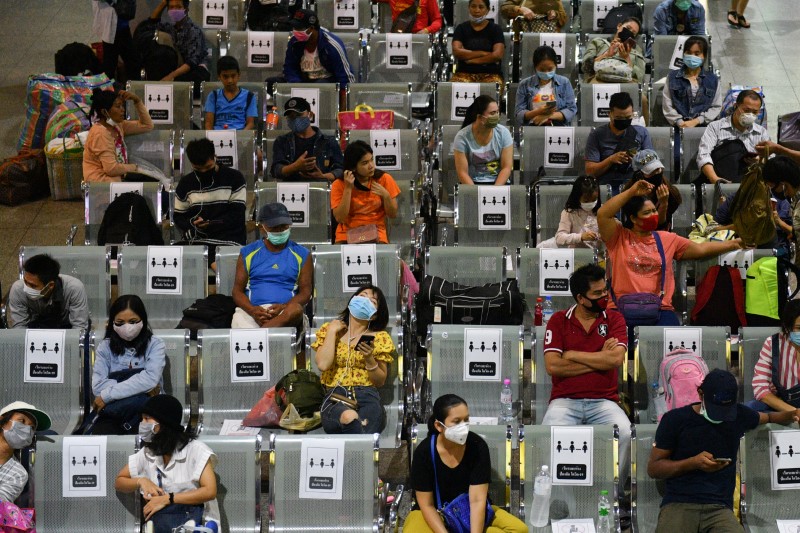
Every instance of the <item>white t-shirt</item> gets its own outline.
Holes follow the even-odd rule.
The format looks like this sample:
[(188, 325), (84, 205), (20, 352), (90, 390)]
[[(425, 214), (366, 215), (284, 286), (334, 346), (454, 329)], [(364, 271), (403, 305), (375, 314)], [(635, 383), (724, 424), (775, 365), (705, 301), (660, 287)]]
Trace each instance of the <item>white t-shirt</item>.
[(317, 47), (312, 53), (305, 50), (300, 65), (301, 71), (307, 75), (310, 80), (330, 78), (332, 75), (321, 65)]

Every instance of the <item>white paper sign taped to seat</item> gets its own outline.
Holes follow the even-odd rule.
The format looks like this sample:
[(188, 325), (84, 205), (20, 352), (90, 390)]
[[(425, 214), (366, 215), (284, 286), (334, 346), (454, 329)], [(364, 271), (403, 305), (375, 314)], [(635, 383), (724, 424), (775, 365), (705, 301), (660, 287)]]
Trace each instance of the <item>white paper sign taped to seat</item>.
[(686, 40), (691, 36), (686, 35), (682, 36), (678, 36), (669, 65), (669, 70), (678, 70), (683, 68), (683, 63), (684, 47)]
[(243, 420), (225, 419), (220, 430), (219, 434), (223, 436), (257, 436), (260, 432), (260, 427), (251, 427), (242, 425)]
[(702, 329), (694, 327), (668, 327), (663, 329), (663, 347), (662, 352), (666, 354), (676, 349), (689, 349), (693, 351), (698, 355), (702, 355)]
[(143, 100), (152, 120), (154, 124), (173, 124), (174, 120), (174, 115), (173, 111), (174, 107), (173, 88), (173, 84), (145, 84), (144, 98)]
[(29, 383), (33, 382), (64, 383), (64, 366), (65, 330), (59, 329), (27, 329), (25, 336), (25, 355), (24, 382)]
[(539, 292), (541, 296), (570, 296), (569, 279), (575, 269), (574, 249), (568, 248), (562, 249), (540, 249), (539, 272)]
[(511, 230), (511, 216), (510, 207), (511, 201), (510, 186), (506, 185), (502, 186), (478, 186), (478, 198), (479, 230)]
[(277, 201), (285, 205), (292, 220), (292, 226), (305, 228), (309, 227), (309, 208), (310, 198), (309, 183), (292, 182), (277, 182)]
[(620, 84), (592, 84), (593, 119), (596, 122), (603, 122), (609, 120), (610, 107), (609, 103), (612, 95), (620, 92), (621, 88)]
[(602, 30), (604, 21), (608, 12), (619, 5), (619, 0), (594, 0), (593, 5), (593, 31), (598, 32)]
[(571, 168), (574, 166), (575, 140), (575, 131), (574, 127), (559, 127), (545, 126), (544, 151), (544, 168)]
[(464, 356), (463, 377), (464, 381), (487, 381), (500, 382), (502, 377), (502, 328), (464, 328)]
[(247, 31), (247, 44), (248, 48), (247, 55), (247, 67), (268, 68), (273, 67), (274, 55), (275, 33), (264, 31)]
[(754, 262), (754, 250), (738, 250), (721, 254), (718, 258), (718, 264), (721, 266), (730, 266), (734, 268), (738, 268), (740, 272), (742, 280), (746, 280), (746, 271)]
[(228, 25), (228, 0), (203, 0), (203, 29), (227, 29)]
[(359, 25), (358, 0), (337, 0), (334, 4), (334, 29), (343, 30), (359, 30)]
[(182, 291), (182, 281), (183, 267), (182, 254), (183, 248), (179, 246), (148, 246), (147, 261), (147, 283), (146, 294), (163, 294), (180, 295)]
[(498, 23), (499, 17), (498, 19), (499, 13), (499, 0), (489, 0), (489, 9), (487, 17), (492, 19), (496, 23)]
[(363, 244), (359, 245), (341, 245), (341, 254), (342, 288), (343, 292), (354, 292), (363, 285), (370, 284), (378, 286), (377, 271), (377, 250), (375, 244)]
[(144, 194), (143, 187), (143, 182), (111, 182), (109, 189), (109, 203), (114, 201), (120, 194), (131, 192), (135, 193), (141, 196)]
[(230, 376), (231, 382), (258, 382), (270, 380), (269, 359), (268, 328), (257, 328), (253, 329), (230, 329)]
[(319, 499), (342, 500), (343, 473), (345, 446), (345, 441), (341, 439), (330, 438), (325, 440), (311, 439), (306, 439), (301, 442), (301, 459), (299, 481), (299, 499)]
[(413, 49), (412, 38), (412, 34), (408, 34), (386, 33), (386, 69), (411, 69), (413, 66), (412, 55)]
[(556, 65), (558, 69), (565, 68), (566, 62), (566, 33), (539, 33), (540, 41), (540, 46), (550, 46), (555, 51), (557, 59)]
[(800, 533), (800, 520), (784, 520), (776, 519), (776, 521), (779, 533)]
[(760, 453), (770, 453), (771, 486), (772, 490), (783, 490), (800, 489), (800, 430), (782, 430), (778, 431), (770, 431), (770, 446), (768, 451)]
[(573, 519), (555, 520), (551, 522), (552, 533), (596, 533), (596, 531), (593, 519), (589, 518), (585, 518), (583, 519)]
[(451, 112), (451, 120), (462, 122), (466, 114), (467, 109), (480, 94), (480, 83), (467, 83), (453, 82), (452, 87)]
[(570, 485), (593, 486), (593, 426), (551, 426), (551, 469), (553, 485)]
[[(64, 437), (62, 441), (62, 497), (69, 498), (107, 497), (107, 481), (106, 476), (107, 464), (107, 440), (105, 436), (86, 436), (82, 437)], [(119, 468), (117, 464), (112, 466)]]
[(320, 89), (306, 88), (292, 88), (290, 94), (291, 97), (298, 97), (306, 99), (311, 107), (311, 111), (313, 114), (312, 125), (316, 125), (320, 122), (316, 119), (320, 116), (319, 111)]
[(402, 170), (401, 141), (400, 130), (393, 129), (391, 130), (370, 130), (370, 144), (373, 150), (375, 165), (382, 170)]
[(215, 154), (217, 163), (221, 166), (225, 166), (238, 169), (238, 153), (237, 136), (235, 130), (207, 130), (206, 135), (207, 139), (211, 141), (214, 145)]

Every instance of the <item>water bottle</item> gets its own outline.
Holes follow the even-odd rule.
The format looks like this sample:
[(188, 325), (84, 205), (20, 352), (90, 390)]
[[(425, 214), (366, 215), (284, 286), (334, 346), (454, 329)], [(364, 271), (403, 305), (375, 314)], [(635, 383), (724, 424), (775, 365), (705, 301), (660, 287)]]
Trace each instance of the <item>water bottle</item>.
[(540, 470), (535, 479), (534, 488), (534, 494), (530, 516), (530, 523), (535, 527), (546, 527), (549, 521), (550, 499), (552, 483), (548, 465), (542, 465)]
[(273, 130), (277, 129), (278, 124), (279, 120), (279, 115), (278, 115), (276, 106), (271, 106), (265, 118), (266, 126), (266, 130)]
[(613, 529), (611, 520), (610, 507), (607, 490), (601, 490), (598, 502), (598, 516), (596, 533), (612, 533)]
[(651, 421), (656, 424), (667, 410), (667, 408), (664, 389), (660, 385), (658, 381), (654, 381), (651, 386), (651, 395), (653, 408), (651, 414)]
[(553, 315), (555, 311), (553, 305), (551, 296), (547, 296), (544, 302), (543, 307), (542, 315), (543, 321), (543, 325), (546, 326)]
[(543, 308), (542, 301), (543, 301), (541, 297), (537, 297), (535, 306), (534, 315), (534, 326), (541, 326), (543, 323)]
[(500, 395), (500, 419), (503, 424), (508, 424), (514, 422), (513, 409), (513, 395), (510, 385), (511, 381), (507, 377), (503, 382), (503, 386)]

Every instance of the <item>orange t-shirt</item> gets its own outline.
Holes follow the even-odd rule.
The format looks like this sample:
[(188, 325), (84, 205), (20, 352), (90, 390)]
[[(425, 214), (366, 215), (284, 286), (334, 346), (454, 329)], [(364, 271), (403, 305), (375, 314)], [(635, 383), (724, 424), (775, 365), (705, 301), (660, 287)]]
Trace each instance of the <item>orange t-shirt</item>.
[[(336, 229), (335, 242), (346, 242), (349, 229), (371, 224), (375, 224), (378, 230), (380, 243), (389, 243), (388, 239), (385, 221), (386, 215), (381, 198), (370, 191), (363, 191), (354, 186), (351, 195), (351, 201), (347, 222), (338, 224)], [(336, 179), (331, 186), (331, 208), (335, 209), (341, 202), (344, 190), (345, 184), (343, 179)], [(377, 182), (387, 190), (393, 199), (400, 195), (400, 190), (396, 183), (389, 174), (384, 172)]]
[[(661, 260), (653, 235), (639, 236), (631, 230), (620, 226), (612, 239), (606, 243), (612, 267), (612, 285), (616, 298), (633, 293), (647, 293), (658, 294), (661, 274)], [(690, 243), (688, 239), (666, 231), (657, 231), (662, 243), (666, 262), (666, 273), (664, 283), (664, 295), (662, 299), (662, 309), (673, 310), (672, 299), (675, 288), (675, 282), (673, 270), (673, 259), (680, 260)], [(609, 307), (615, 307), (613, 302), (609, 302)]]

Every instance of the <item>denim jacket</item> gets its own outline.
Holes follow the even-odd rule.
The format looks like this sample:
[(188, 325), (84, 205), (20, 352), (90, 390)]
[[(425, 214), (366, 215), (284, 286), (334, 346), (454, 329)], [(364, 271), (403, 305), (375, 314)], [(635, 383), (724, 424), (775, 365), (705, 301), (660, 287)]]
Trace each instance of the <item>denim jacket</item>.
[(686, 13), (685, 22), (685, 28), (680, 32), (677, 31), (678, 20), (673, 8), (674, 0), (666, 0), (660, 4), (656, 8), (653, 15), (653, 27), (655, 35), (706, 35), (705, 20), (705, 11), (703, 7), (697, 0), (693, 0), (689, 9)]
[[(713, 73), (706, 70), (701, 70), (698, 76), (698, 91), (693, 99), (690, 82), (684, 77), (684, 68), (669, 72), (667, 84), (669, 88), (672, 109), (683, 119), (692, 119), (708, 112), (714, 106), (717, 95), (719, 88), (719, 78)], [(715, 117), (704, 117), (704, 123), (711, 122)], [(671, 113), (665, 109), (665, 116), (669, 121)]]
[[(92, 379), (92, 391), (95, 396), (101, 396), (104, 402), (108, 403), (149, 391), (157, 385), (161, 385), (163, 391), (163, 372), (166, 362), (165, 343), (159, 338), (154, 336), (150, 339), (145, 354), (137, 356), (133, 348), (127, 348), (120, 356), (112, 353), (109, 340), (105, 339), (99, 344), (96, 353)], [(136, 368), (144, 368), (144, 370), (122, 382), (107, 378), (111, 372)]]
[[(564, 114), (564, 121), (554, 121), (554, 125), (559, 126), (568, 126), (577, 112), (577, 107), (574, 92), (569, 79), (563, 76), (556, 74), (552, 81), (556, 98), (556, 110)], [(524, 121), (524, 115), (526, 112), (531, 110), (530, 106), (532, 99), (539, 91), (539, 77), (536, 74), (521, 81), (517, 91), (515, 110), (516, 125), (532, 125), (532, 121)]]

